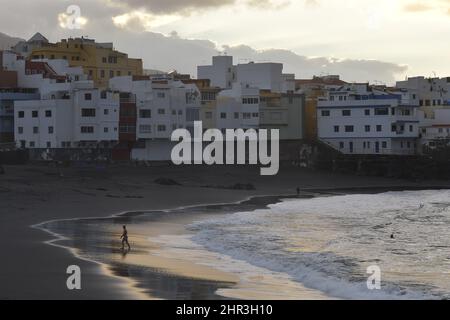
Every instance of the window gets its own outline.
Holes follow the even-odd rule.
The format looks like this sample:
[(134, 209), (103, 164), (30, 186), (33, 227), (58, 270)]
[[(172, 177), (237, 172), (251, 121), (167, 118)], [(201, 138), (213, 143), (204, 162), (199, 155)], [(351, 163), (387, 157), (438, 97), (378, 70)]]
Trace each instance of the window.
[(342, 110), (342, 116), (351, 116), (351, 110)]
[(250, 119), (251, 117), (251, 113), (243, 113), (243, 119)]
[(87, 101), (92, 100), (92, 94), (90, 93), (85, 93), (84, 97), (84, 101), (85, 100)]
[(327, 117), (330, 116), (330, 111), (328, 110), (323, 110), (322, 109), (321, 114), (323, 117)]
[(414, 129), (413, 125), (409, 125), (409, 131), (412, 132), (414, 131)]
[(200, 110), (195, 108), (188, 108), (186, 111), (186, 121), (195, 121), (200, 120)]
[(25, 111), (19, 111), (18, 114), (18, 118), (24, 118), (25, 113), (23, 112)]
[(344, 149), (344, 142), (340, 142), (339, 145), (340, 149)]
[(162, 132), (166, 131), (166, 126), (164, 125), (158, 125), (157, 128), (158, 132)]
[(160, 115), (164, 115), (165, 113), (165, 109), (158, 109), (158, 114)]
[(351, 132), (354, 132), (354, 126), (348, 125), (349, 126), (345, 126), (345, 132), (349, 132), (347, 133)]
[(81, 129), (81, 133), (94, 133), (94, 127), (90, 126), (82, 126)]
[(142, 118), (151, 118), (151, 110), (149, 109), (141, 109), (139, 112), (139, 117)]
[(139, 128), (139, 132), (142, 133), (150, 133), (152, 132), (151, 127), (151, 125), (140, 125)]
[(257, 98), (243, 98), (242, 101), (243, 104), (257, 104), (259, 103), (259, 99)]
[(338, 126), (334, 126), (334, 132), (338, 133), (340, 129), (340, 127)]
[[(130, 133), (134, 134), (136, 131), (136, 126), (132, 124), (122, 124), (119, 129), (120, 133)], [(117, 128), (114, 128), (114, 131), (117, 131)]]
[(104, 115), (109, 115), (109, 109), (104, 109)]
[(31, 148), (35, 147), (35, 142), (34, 141), (30, 141), (29, 144), (29, 145)]
[(370, 109), (366, 109), (365, 112), (365, 116), (370, 116), (370, 113), (371, 115)]
[(256, 117), (255, 118), (259, 117), (259, 114), (257, 113), (252, 113), (252, 117)]
[(23, 131), (24, 133), (23, 127), (18, 127), (18, 132), (19, 134), (23, 134)]
[(384, 141), (382, 143), (382, 148), (386, 149), (387, 147), (387, 143), (388, 142)]
[(52, 111), (50, 110), (46, 110), (45, 113), (45, 117), (49, 118), (52, 117)]
[(365, 125), (365, 132), (370, 132), (371, 130), (371, 126), (369, 125)]
[(104, 127), (104, 133), (108, 133), (109, 132), (109, 128), (108, 127)]
[(377, 125), (376, 128), (377, 132), (381, 132), (382, 130), (382, 125)]
[(39, 132), (39, 128), (37, 127), (33, 127), (33, 132), (34, 134), (38, 134)]
[(157, 98), (165, 98), (165, 93), (163, 92), (157, 92)]
[(178, 110), (178, 115), (182, 115), (183, 113), (183, 111), (182, 110)]
[(54, 132), (54, 127), (53, 126), (49, 126), (48, 128), (48, 132), (49, 134), (53, 134)]
[(92, 108), (84, 108), (80, 111), (82, 111), (82, 117), (95, 117), (96, 115), (96, 109)]
[(221, 119), (226, 119), (227, 118), (226, 113), (221, 113), (220, 116)]
[(110, 78), (113, 78), (114, 76), (114, 71), (112, 70), (110, 70), (109, 75)]
[(107, 99), (107, 91), (103, 91), (105, 90), (101, 91), (100, 98), (103, 99)]
[(101, 70), (100, 75), (101, 78), (105, 78), (105, 70)]
[(33, 118), (37, 118), (38, 116), (38, 111), (32, 111), (32, 116)]
[(239, 119), (239, 112), (234, 112), (234, 119)]
[(51, 148), (51, 142), (46, 142), (46, 146), (47, 148)]
[(375, 115), (388, 115), (389, 113), (389, 108), (376, 108), (375, 111)]

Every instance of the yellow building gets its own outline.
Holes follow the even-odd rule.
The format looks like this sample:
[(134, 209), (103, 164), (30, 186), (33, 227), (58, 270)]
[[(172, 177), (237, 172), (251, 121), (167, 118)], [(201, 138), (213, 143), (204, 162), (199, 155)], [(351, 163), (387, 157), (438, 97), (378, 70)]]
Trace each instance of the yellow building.
[(305, 94), (305, 139), (308, 141), (316, 141), (318, 133), (317, 122), (317, 107), (319, 98), (325, 95), (326, 90), (333, 88), (338, 88), (347, 83), (339, 79), (339, 76), (333, 75), (329, 76), (320, 76), (322, 77), (315, 76), (311, 79), (302, 79), (296, 80), (296, 90)]
[(112, 43), (96, 43), (95, 40), (83, 38), (68, 39), (64, 39), (57, 43), (49, 43), (33, 50), (30, 56), (33, 59), (63, 59), (68, 61), (71, 67), (81, 66), (90, 79), (94, 81), (96, 87), (107, 87), (109, 79), (117, 76), (138, 75), (143, 75), (143, 64), (141, 59), (136, 59), (128, 58), (128, 55), (114, 50)]

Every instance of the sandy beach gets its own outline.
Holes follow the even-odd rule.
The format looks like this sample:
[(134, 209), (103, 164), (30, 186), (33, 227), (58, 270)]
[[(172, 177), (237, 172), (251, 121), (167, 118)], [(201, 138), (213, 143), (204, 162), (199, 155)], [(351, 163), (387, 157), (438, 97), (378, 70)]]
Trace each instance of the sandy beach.
[[(173, 296), (171, 291), (158, 286), (156, 280), (149, 286), (154, 285), (152, 293), (125, 275), (119, 273), (124, 270), (82, 259), (83, 253), (48, 244), (56, 237), (33, 226), (47, 221), (96, 217), (103, 218), (126, 212), (144, 212), (175, 209), (180, 207), (219, 203), (231, 203), (244, 200), (253, 196), (280, 195), (292, 195), (299, 186), (303, 192), (319, 192), (340, 193), (373, 190), (400, 190), (404, 188), (442, 188), (447, 186), (444, 182), (429, 181), (425, 183), (383, 178), (373, 178), (316, 172), (290, 167), (282, 167), (279, 174), (274, 177), (259, 177), (259, 168), (239, 167), (177, 167), (169, 166), (147, 167), (133, 167), (129, 166), (62, 168), (42, 166), (5, 166), (6, 174), (0, 176), (0, 200), (2, 204), (0, 216), (0, 235), (2, 242), (6, 244), (0, 269), (0, 299), (128, 299), (181, 298), (185, 296)], [(199, 266), (189, 259), (173, 259), (160, 252), (149, 259), (144, 250), (139, 254), (127, 256), (127, 263), (138, 266), (142, 264), (153, 265), (153, 274), (168, 275), (162, 283), (167, 283), (167, 278), (186, 284), (193, 281), (204, 282), (200, 287), (210, 291), (198, 293), (198, 297), (220, 298), (213, 289), (221, 287), (221, 296), (240, 298), (255, 298), (253, 293), (257, 291), (248, 284), (238, 292), (231, 292), (238, 282), (236, 275), (207, 266)], [(151, 239), (137, 237), (141, 233), (136, 229), (137, 254), (140, 248), (151, 245), (156, 253), (161, 245), (150, 240), (167, 237), (186, 234), (185, 226), (200, 217), (196, 214), (179, 214), (170, 217), (164, 216), (149, 223), (146, 229)], [(80, 291), (69, 291), (66, 287), (66, 267), (73, 264), (78, 265), (82, 268), (83, 286)], [(154, 183), (157, 178), (171, 179), (181, 184), (171, 186)], [(235, 190), (235, 184), (251, 184), (255, 190)], [(108, 230), (118, 239), (123, 216), (117, 222), (118, 231)], [(270, 279), (266, 280), (264, 290), (270, 290)], [(317, 298), (326, 298), (318, 293)]]

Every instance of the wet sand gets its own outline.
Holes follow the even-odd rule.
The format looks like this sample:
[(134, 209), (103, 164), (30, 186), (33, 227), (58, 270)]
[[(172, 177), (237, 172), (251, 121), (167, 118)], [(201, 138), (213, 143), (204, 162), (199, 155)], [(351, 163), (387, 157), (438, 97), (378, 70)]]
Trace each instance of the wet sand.
[[(80, 259), (82, 253), (48, 245), (55, 237), (31, 226), (50, 220), (95, 217), (105, 217), (124, 212), (140, 212), (152, 210), (159, 210), (210, 203), (228, 203), (242, 200), (250, 196), (274, 194), (292, 194), (298, 185), (304, 191), (327, 190), (331, 192), (344, 192), (349, 189), (362, 191), (366, 188), (408, 188), (445, 187), (444, 183), (430, 181), (423, 183), (382, 178), (371, 178), (314, 172), (295, 168), (281, 168), (279, 175), (274, 177), (259, 177), (259, 168), (237, 167), (107, 167), (58, 168), (39, 166), (5, 166), (6, 174), (0, 177), (0, 240), (5, 244), (2, 262), (0, 266), (0, 299), (116, 299), (171, 298), (169, 277), (180, 283), (185, 281), (187, 288), (181, 295), (191, 292), (188, 285), (194, 278), (205, 283), (193, 297), (215, 294), (214, 285), (219, 284), (221, 294), (231, 296), (230, 288), (236, 285), (236, 276), (218, 270), (204, 269), (200, 272), (201, 279), (182, 273), (179, 267), (175, 267), (173, 262), (161, 257), (151, 259), (154, 265), (153, 276), (149, 285), (140, 285), (121, 273), (124, 269)], [(184, 230), (180, 229), (194, 217), (186, 215), (182, 220), (167, 222), (164, 226), (153, 223), (156, 237), (165, 234), (183, 234)], [(66, 288), (66, 268), (73, 264), (80, 265), (82, 272), (82, 291), (71, 291)], [(181, 186), (163, 186), (153, 182), (160, 177), (170, 178), (180, 182)], [(252, 183), (256, 190), (236, 190), (225, 188), (237, 183)], [(141, 262), (142, 256), (130, 257), (128, 261), (137, 266), (143, 263), (149, 264), (148, 260)], [(234, 297), (245, 298), (245, 289)], [(186, 270), (191, 261), (187, 261), (181, 270)], [(168, 264), (174, 267), (169, 273), (166, 268)], [(115, 231), (114, 237), (120, 236), (120, 229)], [(247, 286), (247, 294), (254, 292)], [(140, 268), (135, 268), (133, 272), (139, 272)], [(115, 244), (110, 246), (119, 251)], [(157, 244), (152, 244), (157, 252)]]
[[(266, 197), (255, 197), (245, 201), (231, 204), (199, 206), (162, 211), (148, 212), (134, 212), (101, 219), (84, 219), (51, 221), (37, 227), (60, 238), (52, 244), (69, 248), (82, 258), (100, 263), (111, 275), (129, 279), (129, 290), (142, 298), (153, 299), (207, 300), (216, 299), (326, 299), (330, 298), (315, 290), (308, 289), (284, 276), (257, 274), (241, 279), (238, 274), (221, 270), (215, 266), (207, 265), (207, 262), (224, 258), (197, 247), (195, 250), (183, 248), (181, 241), (169, 247), (165, 240), (169, 237), (178, 236), (187, 236), (191, 233), (185, 227), (196, 221), (212, 218), (239, 211), (250, 211), (263, 208), (270, 204), (278, 202), (282, 197), (270, 196)], [(118, 240), (122, 224), (126, 224), (129, 231), (132, 250), (122, 249)]]

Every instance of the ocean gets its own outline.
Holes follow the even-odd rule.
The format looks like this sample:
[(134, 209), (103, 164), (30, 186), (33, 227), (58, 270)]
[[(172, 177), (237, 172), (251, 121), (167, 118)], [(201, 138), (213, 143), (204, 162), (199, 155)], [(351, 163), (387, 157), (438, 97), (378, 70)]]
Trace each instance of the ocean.
[[(140, 290), (154, 297), (168, 299), (218, 299), (222, 298), (269, 299), (450, 299), (450, 190), (428, 190), (424, 191), (401, 191), (372, 194), (322, 195), (314, 197), (260, 197), (239, 203), (198, 206), (164, 211), (136, 212), (105, 218), (58, 220), (43, 223), (38, 227), (60, 237), (50, 243), (71, 249), (79, 257), (105, 264), (115, 276), (131, 278)], [(129, 253), (121, 251), (119, 238), (122, 224), (127, 224), (133, 249)], [(368, 287), (369, 269), (374, 267), (380, 270), (380, 289)]]
[[(240, 212), (194, 223), (187, 228), (193, 232), (190, 240), (208, 250), (268, 271), (283, 274), (291, 280), (310, 288), (318, 290), (332, 297), (348, 299), (450, 299), (450, 190), (435, 191), (410, 191), (375, 194), (356, 194), (305, 199), (287, 199), (268, 208), (249, 212)], [(378, 266), (381, 272), (381, 289), (368, 290), (367, 282), (369, 275), (366, 269), (371, 266)], [(217, 261), (218, 267), (224, 268), (223, 261)], [(240, 273), (246, 272), (240, 265)]]

